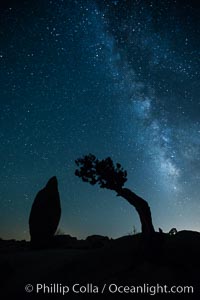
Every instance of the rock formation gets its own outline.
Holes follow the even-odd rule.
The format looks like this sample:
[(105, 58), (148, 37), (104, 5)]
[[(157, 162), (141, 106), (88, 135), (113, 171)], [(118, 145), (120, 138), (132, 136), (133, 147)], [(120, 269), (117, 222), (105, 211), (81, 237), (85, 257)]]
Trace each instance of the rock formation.
[(51, 243), (58, 226), (61, 214), (60, 198), (59, 196), (57, 179), (54, 175), (48, 182), (44, 188), (38, 192), (32, 206), (29, 219), (29, 227), (31, 239), (31, 243), (33, 247), (37, 247), (38, 248), (47, 246)]

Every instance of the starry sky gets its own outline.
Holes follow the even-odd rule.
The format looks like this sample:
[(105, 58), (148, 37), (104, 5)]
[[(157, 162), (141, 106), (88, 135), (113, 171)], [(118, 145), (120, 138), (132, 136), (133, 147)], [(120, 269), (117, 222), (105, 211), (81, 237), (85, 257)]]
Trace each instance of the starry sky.
[(48, 0), (33, 1), (29, 0), (9, 1), (0, 3), (0, 120), (1, 124), (0, 165), (0, 237), (4, 238), (29, 239), (28, 220), (31, 207), (36, 194), (46, 183), (50, 177), (56, 175), (58, 179), (62, 210), (62, 215), (59, 227), (64, 233), (83, 238), (92, 234), (100, 234), (115, 238), (130, 233), (134, 227), (140, 232), (140, 225), (138, 216), (134, 209), (122, 198), (117, 197), (113, 191), (105, 190), (82, 182), (74, 173), (76, 167), (74, 160), (82, 155), (93, 153), (100, 159), (110, 156), (116, 162), (120, 162), (128, 173), (127, 187), (146, 199), (151, 207), (153, 220), (156, 230), (160, 227), (167, 232), (173, 227), (200, 231), (200, 59), (200, 14), (198, 1), (188, 0)]

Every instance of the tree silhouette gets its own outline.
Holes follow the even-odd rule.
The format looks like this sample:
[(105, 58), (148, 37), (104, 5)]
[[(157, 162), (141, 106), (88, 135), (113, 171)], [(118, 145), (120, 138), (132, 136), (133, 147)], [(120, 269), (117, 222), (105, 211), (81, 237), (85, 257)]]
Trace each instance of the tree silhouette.
[(92, 185), (99, 184), (100, 188), (105, 188), (116, 191), (118, 196), (125, 198), (130, 204), (134, 206), (139, 215), (142, 229), (142, 233), (149, 235), (155, 232), (152, 222), (150, 207), (146, 201), (137, 195), (129, 189), (123, 187), (127, 179), (127, 170), (126, 172), (118, 162), (115, 166), (110, 157), (102, 160), (98, 160), (93, 154), (89, 154), (77, 159), (75, 162), (78, 167), (75, 172), (75, 175), (81, 178), (84, 182), (88, 182)]

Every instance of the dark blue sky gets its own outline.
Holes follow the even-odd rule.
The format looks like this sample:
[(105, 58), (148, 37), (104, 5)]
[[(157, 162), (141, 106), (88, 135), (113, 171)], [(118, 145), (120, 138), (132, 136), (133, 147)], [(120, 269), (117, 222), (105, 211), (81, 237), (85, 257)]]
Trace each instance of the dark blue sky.
[(51, 176), (56, 175), (58, 179), (62, 208), (61, 229), (68, 234), (84, 237), (90, 234), (100, 234), (116, 237), (130, 232), (134, 224), (140, 230), (138, 217), (134, 210), (125, 200), (115, 196), (113, 192), (90, 186), (74, 176), (76, 158), (91, 152), (100, 158), (111, 156), (113, 160), (121, 163), (128, 172), (128, 179), (126, 186), (145, 198), (151, 207), (155, 228), (162, 227), (166, 232), (172, 228), (200, 230), (200, 75), (200, 39), (199, 8), (196, 1), (183, 0), (153, 1), (136, 0), (94, 1), (42, 0), (40, 1), (7, 1), (5, 5), (1, 4), (0, 27), (0, 97), (1, 145), (0, 236), (4, 238), (29, 238), (28, 229), (28, 218), (32, 203), (36, 194), (46, 183)]

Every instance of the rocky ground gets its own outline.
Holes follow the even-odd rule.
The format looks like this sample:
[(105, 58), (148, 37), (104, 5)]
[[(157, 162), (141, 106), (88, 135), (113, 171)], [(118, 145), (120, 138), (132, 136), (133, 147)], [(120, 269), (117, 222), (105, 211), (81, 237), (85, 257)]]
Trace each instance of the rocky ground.
[[(87, 299), (91, 297), (106, 299), (119, 299), (126, 298), (139, 299), (144, 298), (144, 294), (141, 293), (141, 289), (146, 291), (145, 297), (161, 298), (161, 296), (167, 298), (171, 297), (183, 299), (200, 299), (200, 233), (189, 231), (181, 231), (173, 235), (157, 233), (154, 238), (144, 241), (141, 234), (130, 236), (125, 236), (115, 240), (99, 236), (93, 236), (89, 237), (85, 240), (78, 240), (69, 236), (57, 236), (54, 245), (48, 249), (31, 249), (29, 242), (12, 240), (8, 241), (0, 240), (0, 262), (1, 284), (1, 292), (4, 296), (2, 299), (12, 296), (12, 299), (43, 299), (47, 296), (55, 299), (60, 298), (64, 299), (83, 298)], [(187, 286), (193, 286), (193, 293), (180, 293), (182, 287), (179, 287), (179, 293), (175, 294), (170, 290), (172, 286)], [(140, 291), (137, 295), (135, 288), (140, 285)], [(166, 286), (168, 293), (165, 293), (162, 289)], [(155, 293), (158, 289), (159, 293)]]

